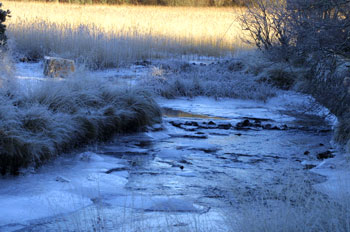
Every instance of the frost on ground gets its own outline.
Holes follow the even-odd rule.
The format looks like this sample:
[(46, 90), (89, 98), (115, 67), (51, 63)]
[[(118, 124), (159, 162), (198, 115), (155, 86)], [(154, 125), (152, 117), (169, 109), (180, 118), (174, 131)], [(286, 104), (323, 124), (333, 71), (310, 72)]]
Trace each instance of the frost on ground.
[[(0, 194), (0, 202), (9, 209), (18, 209), (21, 214), (15, 215), (16, 210), (10, 211), (7, 216), (1, 217), (0, 230), (12, 230), (19, 229), (37, 231), (119, 231), (263, 231), (311, 231), (349, 231), (349, 213), (345, 203), (338, 203), (332, 200), (335, 193), (340, 193), (333, 185), (336, 177), (348, 177), (343, 156), (337, 154), (335, 160), (323, 161), (317, 159), (317, 154), (330, 150), (332, 154), (336, 154), (336, 149), (329, 141), (331, 137), (330, 129), (334, 123), (334, 117), (330, 117), (328, 111), (317, 104), (313, 98), (295, 92), (277, 90), (268, 83), (257, 81), (260, 77), (252, 75), (252, 70), (238, 59), (229, 61), (155, 61), (138, 63), (127, 69), (97, 71), (97, 72), (84, 71), (84, 76), (94, 76), (113, 87), (117, 85), (127, 87), (126, 93), (136, 86), (140, 86), (154, 93), (155, 100), (164, 110), (164, 123), (148, 128), (148, 132), (115, 137), (110, 143), (96, 146), (95, 153), (82, 153), (76, 161), (72, 155), (62, 156), (51, 164), (43, 166), (36, 174), (27, 174), (15, 180), (11, 178), (0, 180), (5, 187)], [(85, 83), (85, 79), (49, 81), (38, 72), (36, 78), (30, 78), (30, 72), (25, 73), (26, 68), (41, 69), (40, 64), (19, 64), (24, 71), (16, 74), (24, 90), (23, 99), (43, 99), (37, 96), (57, 96), (66, 104), (44, 105), (57, 108), (60, 116), (77, 113), (92, 116), (96, 114), (90, 108), (100, 103), (78, 84)], [(315, 172), (324, 169), (328, 172), (330, 187), (327, 192), (323, 190), (325, 178), (309, 171), (310, 167)], [(87, 103), (76, 102), (65, 96), (67, 85), (62, 83), (71, 83), (68, 92), (87, 101)], [(63, 201), (53, 207), (56, 213), (48, 212), (52, 204), (60, 196), (73, 204), (66, 205)], [(139, 101), (127, 101), (134, 111)], [(38, 211), (20, 210), (24, 206), (29, 209), (38, 207)], [(336, 162), (335, 169), (344, 171), (334, 172), (332, 162)], [(47, 82), (54, 83), (54, 88), (50, 88)], [(93, 87), (101, 88), (98, 81)], [(83, 111), (75, 105), (88, 109)], [(322, 193), (329, 193), (331, 197), (327, 197)], [(16, 188), (24, 191), (15, 193)]]
[(264, 101), (276, 95), (278, 90), (270, 85), (263, 83), (259, 83), (254, 75), (250, 74), (248, 69), (242, 61), (238, 59), (231, 59), (231, 60), (204, 62), (192, 62), (156, 63), (155, 67), (147, 79), (145, 79), (144, 84), (149, 87), (157, 94), (167, 98), (173, 98), (181, 96), (189, 97), (204, 96), (219, 98), (225, 97), (243, 99), (250, 99)]

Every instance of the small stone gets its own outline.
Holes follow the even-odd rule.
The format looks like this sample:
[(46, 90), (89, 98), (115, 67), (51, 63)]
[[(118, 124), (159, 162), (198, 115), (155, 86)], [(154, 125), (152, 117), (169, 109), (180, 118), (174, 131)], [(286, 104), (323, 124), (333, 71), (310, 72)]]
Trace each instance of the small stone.
[(321, 159), (320, 160), (324, 159), (333, 158), (334, 156), (331, 151), (327, 150), (329, 151), (327, 151), (317, 154), (317, 159)]
[(208, 124), (209, 125), (216, 125), (213, 121), (209, 121)]
[(233, 126), (229, 123), (225, 123), (223, 124), (219, 124), (218, 127), (219, 129), (223, 129), (227, 130), (231, 128)]
[(192, 121), (186, 121), (184, 125), (190, 126), (194, 126), (198, 127), (199, 126), (198, 122)]
[(280, 129), (285, 130), (289, 129), (287, 128), (289, 127), (285, 124), (283, 125), (282, 125)]
[(251, 126), (251, 124), (249, 120), (247, 119), (243, 121), (236, 124), (236, 128), (241, 128)]
[(198, 122), (192, 122), (192, 126), (197, 126), (198, 127), (199, 126)]
[(304, 154), (305, 155), (309, 155), (311, 153), (309, 151), (305, 151)]
[(243, 121), (242, 126), (245, 127), (250, 126), (250, 121), (247, 119)]
[(264, 129), (268, 129), (268, 130), (272, 128), (272, 125), (271, 124), (267, 124), (263, 126)]
[(169, 123), (175, 127), (181, 128), (182, 125), (184, 125), (180, 122), (170, 121)]
[(184, 166), (181, 165), (180, 168), (182, 171), (184, 168)]
[(316, 165), (310, 164), (306, 164), (304, 167), (304, 169), (309, 170), (316, 167)]
[(57, 176), (55, 180), (55, 181), (63, 183), (69, 183), (70, 181), (60, 176)]

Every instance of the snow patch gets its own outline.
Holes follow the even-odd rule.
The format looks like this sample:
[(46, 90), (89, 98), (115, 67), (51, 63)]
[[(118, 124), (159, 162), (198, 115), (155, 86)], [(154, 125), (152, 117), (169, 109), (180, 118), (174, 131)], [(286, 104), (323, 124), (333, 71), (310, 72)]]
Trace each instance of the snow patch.
[(325, 160), (320, 163), (316, 168), (312, 169), (312, 172), (322, 175), (327, 177), (327, 181), (315, 185), (316, 189), (324, 193), (337, 200), (350, 199), (350, 161), (345, 154), (337, 153), (334, 158)]

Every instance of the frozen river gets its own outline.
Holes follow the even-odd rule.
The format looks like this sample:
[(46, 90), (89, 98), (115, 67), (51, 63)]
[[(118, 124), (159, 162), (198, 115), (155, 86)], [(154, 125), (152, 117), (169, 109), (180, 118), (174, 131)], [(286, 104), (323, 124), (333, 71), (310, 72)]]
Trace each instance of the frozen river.
[[(119, 135), (107, 143), (87, 147), (73, 153), (64, 155), (35, 171), (28, 170), (24, 176), (0, 178), (0, 231), (120, 231), (160, 231), (166, 229), (173, 231), (226, 231), (230, 230), (224, 216), (226, 211), (233, 212), (240, 203), (251, 200), (267, 189), (272, 189), (287, 180), (286, 174), (291, 170), (299, 176), (303, 176), (314, 184), (324, 182), (326, 178), (309, 171), (324, 162), (319, 155), (337, 153), (330, 143), (334, 119), (323, 117), (327, 112), (305, 112), (305, 107), (314, 104), (309, 97), (291, 92), (286, 92), (264, 103), (249, 100), (217, 99), (199, 97), (190, 99), (180, 98), (171, 100), (158, 98), (157, 102), (163, 109), (163, 123), (156, 125), (141, 133), (124, 135)], [(43, 80), (40, 71), (40, 63), (30, 66), (21, 65), (17, 70), (17, 76), (32, 83)], [(133, 82), (148, 72), (142, 67), (133, 67)], [(95, 73), (103, 78), (115, 79), (119, 74), (108, 71)]]

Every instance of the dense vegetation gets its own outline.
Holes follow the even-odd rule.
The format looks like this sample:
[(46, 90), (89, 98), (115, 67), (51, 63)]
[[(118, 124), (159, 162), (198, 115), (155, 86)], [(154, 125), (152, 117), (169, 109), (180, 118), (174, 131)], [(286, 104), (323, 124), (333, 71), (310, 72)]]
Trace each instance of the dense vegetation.
[(91, 68), (107, 68), (130, 65), (138, 61), (188, 56), (207, 56), (220, 57), (232, 54), (243, 45), (239, 37), (243, 35), (237, 19), (240, 9), (218, 8), (168, 7), (89, 5), (63, 4), (52, 4), (48, 3), (3, 1), (5, 7), (11, 9), (16, 9), (8, 23), (7, 34), (11, 38), (13, 51), (31, 60), (38, 60), (50, 54), (74, 60)]

